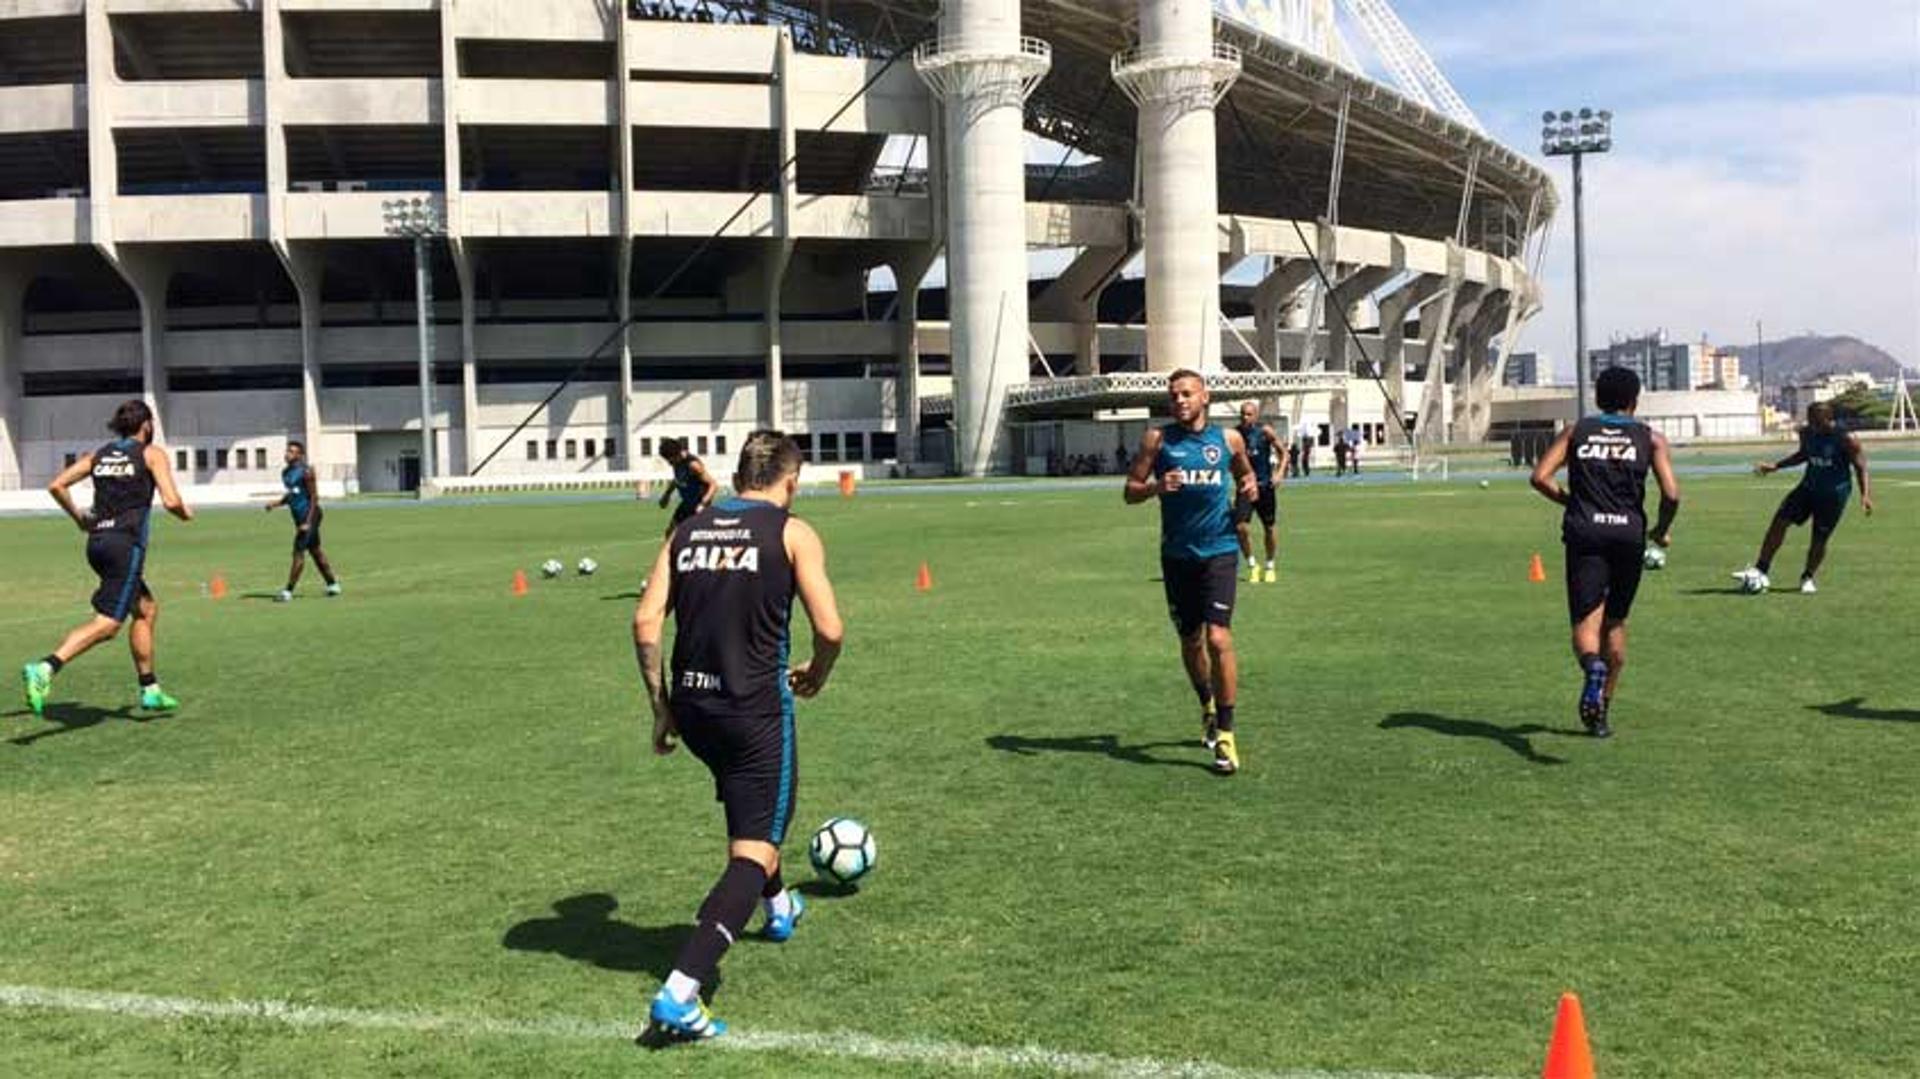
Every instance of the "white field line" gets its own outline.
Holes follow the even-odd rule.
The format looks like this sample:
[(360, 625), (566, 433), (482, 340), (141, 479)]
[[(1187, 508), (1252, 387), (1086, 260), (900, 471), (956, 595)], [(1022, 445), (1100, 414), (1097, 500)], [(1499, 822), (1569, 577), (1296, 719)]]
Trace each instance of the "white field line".
[[(583, 1040), (630, 1040), (638, 1033), (638, 1023), (556, 1017), (522, 1020), (411, 1011), (389, 1011), (309, 1005), (273, 1000), (212, 1001), (140, 994), (0, 984), (0, 1008), (101, 1014), (143, 1020), (200, 1019), (261, 1022), (296, 1028), (344, 1028), (452, 1035)], [(1204, 1062), (1119, 1057), (1027, 1047), (972, 1046), (933, 1040), (894, 1040), (856, 1033), (791, 1033), (737, 1030), (708, 1045), (680, 1051), (784, 1052), (885, 1064), (916, 1064), (962, 1071), (998, 1070), (1143, 1079), (1441, 1079), (1431, 1075), (1379, 1071), (1251, 1070)]]

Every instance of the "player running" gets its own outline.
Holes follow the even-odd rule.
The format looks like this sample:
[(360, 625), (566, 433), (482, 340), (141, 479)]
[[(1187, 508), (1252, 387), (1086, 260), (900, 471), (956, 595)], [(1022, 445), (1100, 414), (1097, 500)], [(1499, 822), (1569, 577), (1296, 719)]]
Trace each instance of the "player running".
[(1240, 433), (1211, 425), (1208, 418), (1209, 391), (1201, 374), (1183, 369), (1171, 373), (1167, 387), (1174, 422), (1145, 431), (1125, 482), (1124, 499), (1129, 504), (1160, 499), (1162, 575), (1170, 614), (1180, 639), (1183, 664), (1202, 707), (1203, 744), (1214, 751), (1214, 771), (1229, 776), (1241, 767), (1233, 724), (1237, 692), (1237, 661), (1230, 627), (1236, 588), (1236, 539), (1232, 515), (1233, 492), (1250, 501), (1258, 495), (1254, 471)]
[(307, 461), (304, 443), (289, 439), (285, 452), (285, 467), (280, 477), (286, 493), (263, 507), (269, 512), (284, 505), (289, 508), (296, 530), (293, 541), (292, 560), (287, 584), (275, 597), (277, 602), (290, 602), (302, 574), (307, 556), (311, 555), (326, 584), (325, 594), (330, 597), (341, 595), (341, 587), (322, 548), (321, 529), (323, 515), (320, 505), (316, 478)]
[(665, 437), (660, 443), (660, 456), (673, 468), (673, 481), (657, 501), (663, 510), (677, 492), (680, 501), (666, 529), (666, 536), (670, 538), (679, 525), (707, 508), (719, 494), (719, 487), (700, 458), (694, 455), (683, 440)]
[[(153, 443), (154, 426), (151, 408), (141, 400), (128, 400), (117, 408), (108, 426), (117, 439), (77, 459), (49, 484), (49, 494), (88, 537), (85, 556), (100, 581), (92, 599), (93, 619), (71, 631), (52, 653), (23, 667), (25, 700), (32, 714), (42, 717), (54, 677), (67, 665), (92, 648), (115, 637), (129, 618), (133, 620), (129, 644), (139, 683), (141, 710), (168, 713), (180, 704), (161, 689), (154, 671), (154, 636), (159, 604), (144, 580), (151, 505), (157, 491), (166, 510), (182, 521), (193, 520), (193, 513), (178, 493), (165, 449)], [(90, 477), (93, 489), (92, 508), (84, 513), (77, 508), (69, 489), (75, 484)]]
[[(1648, 538), (1663, 548), (1671, 544), (1671, 527), (1679, 507), (1679, 489), (1665, 437), (1634, 418), (1641, 385), (1637, 374), (1626, 368), (1607, 368), (1595, 379), (1595, 397), (1602, 414), (1583, 418), (1554, 439), (1532, 472), (1531, 483), (1543, 496), (1565, 507), (1561, 533), (1566, 550), (1566, 584), (1572, 627), (1572, 645), (1584, 680), (1578, 706), (1582, 725), (1596, 738), (1610, 738), (1609, 711), (1626, 658), (1627, 622), (1642, 574)], [(1644, 512), (1646, 477), (1651, 469), (1661, 492), (1658, 519), (1649, 533)], [(1564, 464), (1568, 472), (1568, 489), (1560, 488), (1554, 476)]]
[[(811, 526), (790, 515), (802, 457), (794, 440), (776, 431), (757, 431), (743, 447), (733, 485), (740, 494), (700, 510), (676, 533), (657, 559), (634, 618), (636, 648), (654, 718), (652, 741), (655, 754), (671, 754), (678, 738), (711, 770), (727, 824), (729, 861), (698, 911), (696, 928), (675, 959), (674, 968), (651, 1002), (646, 1039), (709, 1039), (727, 1031), (699, 999), (700, 986), (712, 984), (722, 957), (744, 928), (758, 899), (765, 908), (765, 937), (778, 943), (789, 939), (805, 910), (800, 897), (783, 887), (780, 850), (792, 818), (796, 776), (794, 697), (812, 698), (825, 686), (841, 649), (843, 630), (826, 570), (823, 545)], [(790, 609), (797, 592), (813, 631), (811, 661), (789, 671)], [(669, 610), (676, 624), (670, 683), (662, 661), (662, 635)]]
[[(1236, 501), (1234, 520), (1240, 551), (1246, 562), (1248, 583), (1259, 583), (1262, 579), (1260, 568), (1254, 557), (1250, 534), (1250, 522), (1256, 511), (1262, 521), (1266, 556), (1264, 579), (1267, 583), (1276, 583), (1275, 557), (1277, 545), (1277, 479), (1288, 467), (1289, 445), (1279, 440), (1272, 426), (1262, 421), (1258, 402), (1248, 401), (1241, 406), (1238, 433), (1243, 441), (1254, 472), (1257, 494), (1254, 499), (1241, 498)], [(1279, 460), (1279, 472), (1275, 470), (1275, 455)]]
[(1782, 501), (1769, 527), (1754, 565), (1732, 574), (1751, 593), (1767, 592), (1772, 561), (1785, 539), (1788, 528), (1812, 521), (1812, 531), (1799, 591), (1810, 595), (1816, 593), (1815, 575), (1823, 563), (1830, 538), (1843, 517), (1851, 490), (1853, 474), (1858, 474), (1862, 511), (1871, 517), (1873, 506), (1865, 450), (1856, 435), (1838, 429), (1831, 404), (1823, 402), (1810, 405), (1807, 413), (1808, 425), (1801, 430), (1799, 450), (1776, 463), (1761, 463), (1755, 466), (1756, 474), (1763, 476), (1802, 464), (1806, 466), (1800, 482)]

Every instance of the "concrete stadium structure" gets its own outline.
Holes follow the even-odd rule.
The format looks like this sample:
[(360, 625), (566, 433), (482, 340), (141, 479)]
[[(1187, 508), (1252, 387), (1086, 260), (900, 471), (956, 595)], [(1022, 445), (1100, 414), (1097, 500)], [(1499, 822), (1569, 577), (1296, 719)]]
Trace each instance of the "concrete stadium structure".
[[(1362, 424), (1396, 438), (1391, 399), (1433, 440), (1482, 436), (1499, 364), (1488, 352), (1539, 306), (1530, 263), (1556, 200), (1541, 169), (1464, 122), (1349, 68), (1304, 35), (1297, 41), (1190, 0), (839, 0), (633, 0), (0, 0), (0, 489), (42, 484), (72, 454), (93, 447), (115, 399), (148, 398), (188, 483), (262, 486), (287, 438), (305, 438), (327, 478), (371, 490), (411, 487), (422, 465), (412, 246), (387, 220), (393, 200), (423, 200), (445, 229), (432, 244), (431, 468), (447, 487), (486, 464), (485, 478), (642, 473), (660, 438), (679, 435), (720, 456), (761, 425), (799, 432), (816, 462), (983, 474), (1104, 437), (1091, 421), (1136, 415), (1174, 366), (1219, 372), (1230, 393), (1285, 399), (1291, 423)], [(1028, 164), (1036, 136), (1077, 155), (1058, 167)]]

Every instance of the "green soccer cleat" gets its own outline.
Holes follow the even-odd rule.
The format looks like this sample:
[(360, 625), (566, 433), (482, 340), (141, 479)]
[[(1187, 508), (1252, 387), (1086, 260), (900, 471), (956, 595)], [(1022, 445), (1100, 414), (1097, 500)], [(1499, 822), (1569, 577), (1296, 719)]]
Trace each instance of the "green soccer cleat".
[(140, 707), (143, 711), (164, 713), (177, 710), (180, 706), (180, 702), (166, 693), (157, 684), (143, 688), (140, 701)]
[(44, 716), (45, 703), (50, 691), (53, 672), (49, 664), (42, 660), (30, 662), (24, 665), (22, 672), (24, 694), (27, 706), (35, 718)]

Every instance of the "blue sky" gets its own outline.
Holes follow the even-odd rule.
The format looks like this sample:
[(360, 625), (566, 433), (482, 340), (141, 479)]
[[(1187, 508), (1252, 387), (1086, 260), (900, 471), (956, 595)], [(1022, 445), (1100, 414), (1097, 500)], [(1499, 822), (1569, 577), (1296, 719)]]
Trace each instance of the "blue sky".
[[(1589, 338), (1661, 327), (1680, 337), (1748, 344), (1760, 317), (1770, 338), (1804, 332), (1857, 334), (1911, 365), (1920, 363), (1920, 0), (1722, 0), (1396, 0), (1395, 7), (1494, 135), (1517, 149), (1537, 155), (1542, 110), (1590, 105), (1615, 111), (1615, 153), (1588, 160)], [(1572, 348), (1572, 238), (1570, 208), (1556, 221), (1547, 256), (1548, 309), (1526, 329), (1518, 347), (1540, 349), (1569, 371)], [(1571, 183), (1564, 159), (1550, 165), (1564, 197)]]

